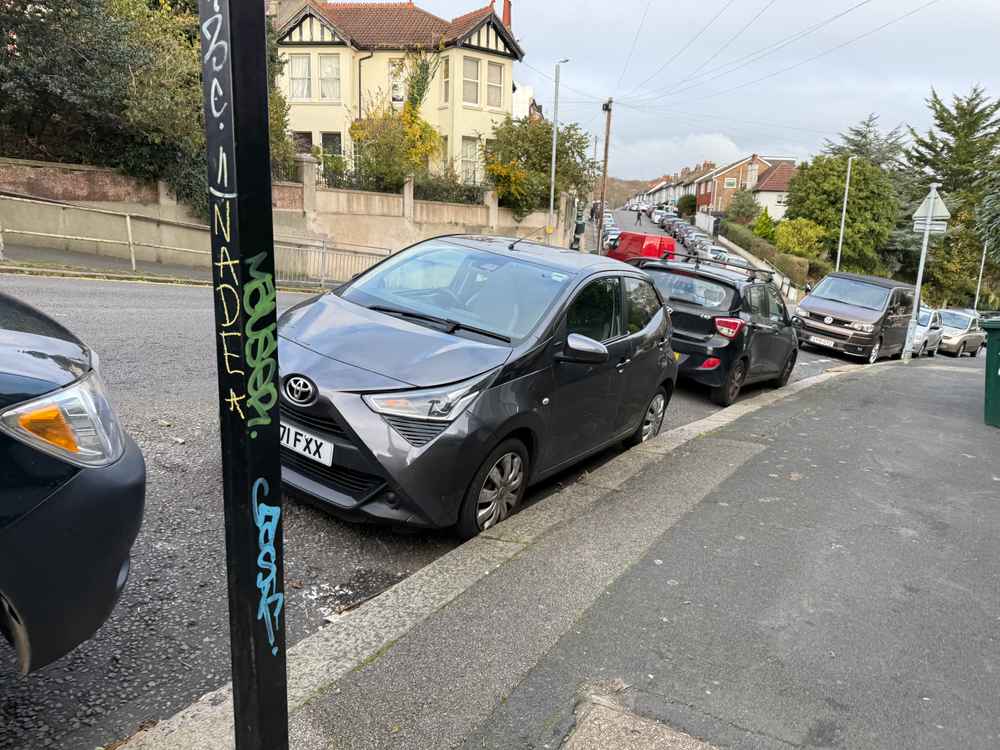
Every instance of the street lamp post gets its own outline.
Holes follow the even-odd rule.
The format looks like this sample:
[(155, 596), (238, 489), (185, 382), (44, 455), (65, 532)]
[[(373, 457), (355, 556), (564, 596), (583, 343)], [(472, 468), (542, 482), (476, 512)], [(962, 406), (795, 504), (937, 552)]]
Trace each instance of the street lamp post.
[(982, 281), (989, 243), (987, 240), (984, 244), (982, 257), (977, 286), (973, 310), (978, 310), (978, 304), (981, 291)]
[(550, 235), (554, 230), (554, 211), (555, 189), (557, 144), (558, 134), (558, 114), (560, 71), (561, 64), (569, 63), (569, 58), (558, 61), (555, 66), (554, 89), (553, 123), (550, 185), (550, 196), (547, 227)]
[(855, 160), (856, 156), (850, 156), (848, 160), (847, 173), (846, 179), (839, 238), (835, 271), (840, 271), (842, 250), (844, 238), (847, 208), (851, 179), (853, 161)]

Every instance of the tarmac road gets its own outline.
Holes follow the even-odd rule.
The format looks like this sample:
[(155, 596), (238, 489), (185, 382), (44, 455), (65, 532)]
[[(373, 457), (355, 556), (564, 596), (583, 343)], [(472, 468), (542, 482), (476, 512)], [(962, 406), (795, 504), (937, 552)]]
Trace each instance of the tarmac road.
[[(134, 550), (132, 578), (113, 616), (97, 635), (63, 660), (23, 680), (17, 676), (11, 651), (0, 641), (0, 748), (94, 748), (109, 737), (127, 737), (143, 722), (163, 718), (229, 679), (229, 662), (214, 345), (211, 288), (1, 275), (2, 289), (54, 315), (101, 354), (102, 370), (123, 423), (145, 453), (148, 475), (146, 520)], [(286, 509), (286, 572), (289, 645), (322, 626), (326, 615), (371, 597), (453, 548), (457, 541), (448, 534), (403, 534), (386, 529), (345, 524), (292, 501)], [(669, 427), (691, 422), (716, 411), (703, 388), (681, 386), (668, 411)], [(529, 502), (537, 501), (584, 470), (598, 466), (619, 452), (614, 449), (532, 491)], [(843, 361), (803, 351), (793, 378), (807, 377)], [(296, 302), (302, 295), (280, 294), (279, 311)]]

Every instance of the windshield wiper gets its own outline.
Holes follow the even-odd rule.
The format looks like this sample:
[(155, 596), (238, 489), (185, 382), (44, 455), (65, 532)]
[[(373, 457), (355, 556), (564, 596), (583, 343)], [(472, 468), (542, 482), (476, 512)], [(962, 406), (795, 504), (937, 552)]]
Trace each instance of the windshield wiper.
[(376, 305), (368, 308), (372, 310), (406, 318), (411, 318), (431, 322), (441, 326), (449, 333), (453, 333), (458, 330), (464, 330), (507, 343), (511, 342), (510, 338), (504, 335), (475, 327), (450, 319), (423, 313), (386, 306)]

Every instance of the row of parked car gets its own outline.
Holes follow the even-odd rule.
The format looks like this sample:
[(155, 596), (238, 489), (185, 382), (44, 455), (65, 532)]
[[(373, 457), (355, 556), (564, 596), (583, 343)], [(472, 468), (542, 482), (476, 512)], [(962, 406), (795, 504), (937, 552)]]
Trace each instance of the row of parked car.
[[(803, 341), (876, 360), (901, 349), (912, 286), (842, 273), (829, 275), (791, 314), (768, 273), (703, 256), (631, 257), (628, 262), (508, 238), (445, 235), (400, 251), (338, 288), (289, 308), (279, 319), (281, 462), (284, 489), (332, 514), (350, 519), (431, 528), (454, 528), (463, 539), (473, 537), (517, 511), (529, 486), (613, 444), (639, 445), (660, 433), (678, 377), (705, 384), (714, 402), (728, 406), (748, 383), (766, 382), (780, 388), (790, 379)], [(25, 672), (47, 665), (90, 636), (108, 617), (129, 576), (129, 554), (144, 515), (145, 467), (141, 453), (119, 424), (100, 378), (98, 356), (57, 321), (11, 297), (0, 294), (0, 631), (11, 642)], [(977, 351), (982, 342), (974, 312), (929, 310), (924, 343), (929, 350)]]

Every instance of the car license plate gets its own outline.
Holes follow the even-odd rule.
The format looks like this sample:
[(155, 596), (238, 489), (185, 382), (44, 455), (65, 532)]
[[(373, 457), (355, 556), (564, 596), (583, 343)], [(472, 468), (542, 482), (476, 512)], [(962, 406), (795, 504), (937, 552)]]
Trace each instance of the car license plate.
[(280, 439), (281, 445), (301, 455), (326, 466), (332, 466), (334, 443), (287, 423), (280, 422)]
[(815, 344), (832, 348), (835, 347), (835, 342), (832, 340), (824, 337), (814, 336), (809, 336), (809, 342)]

